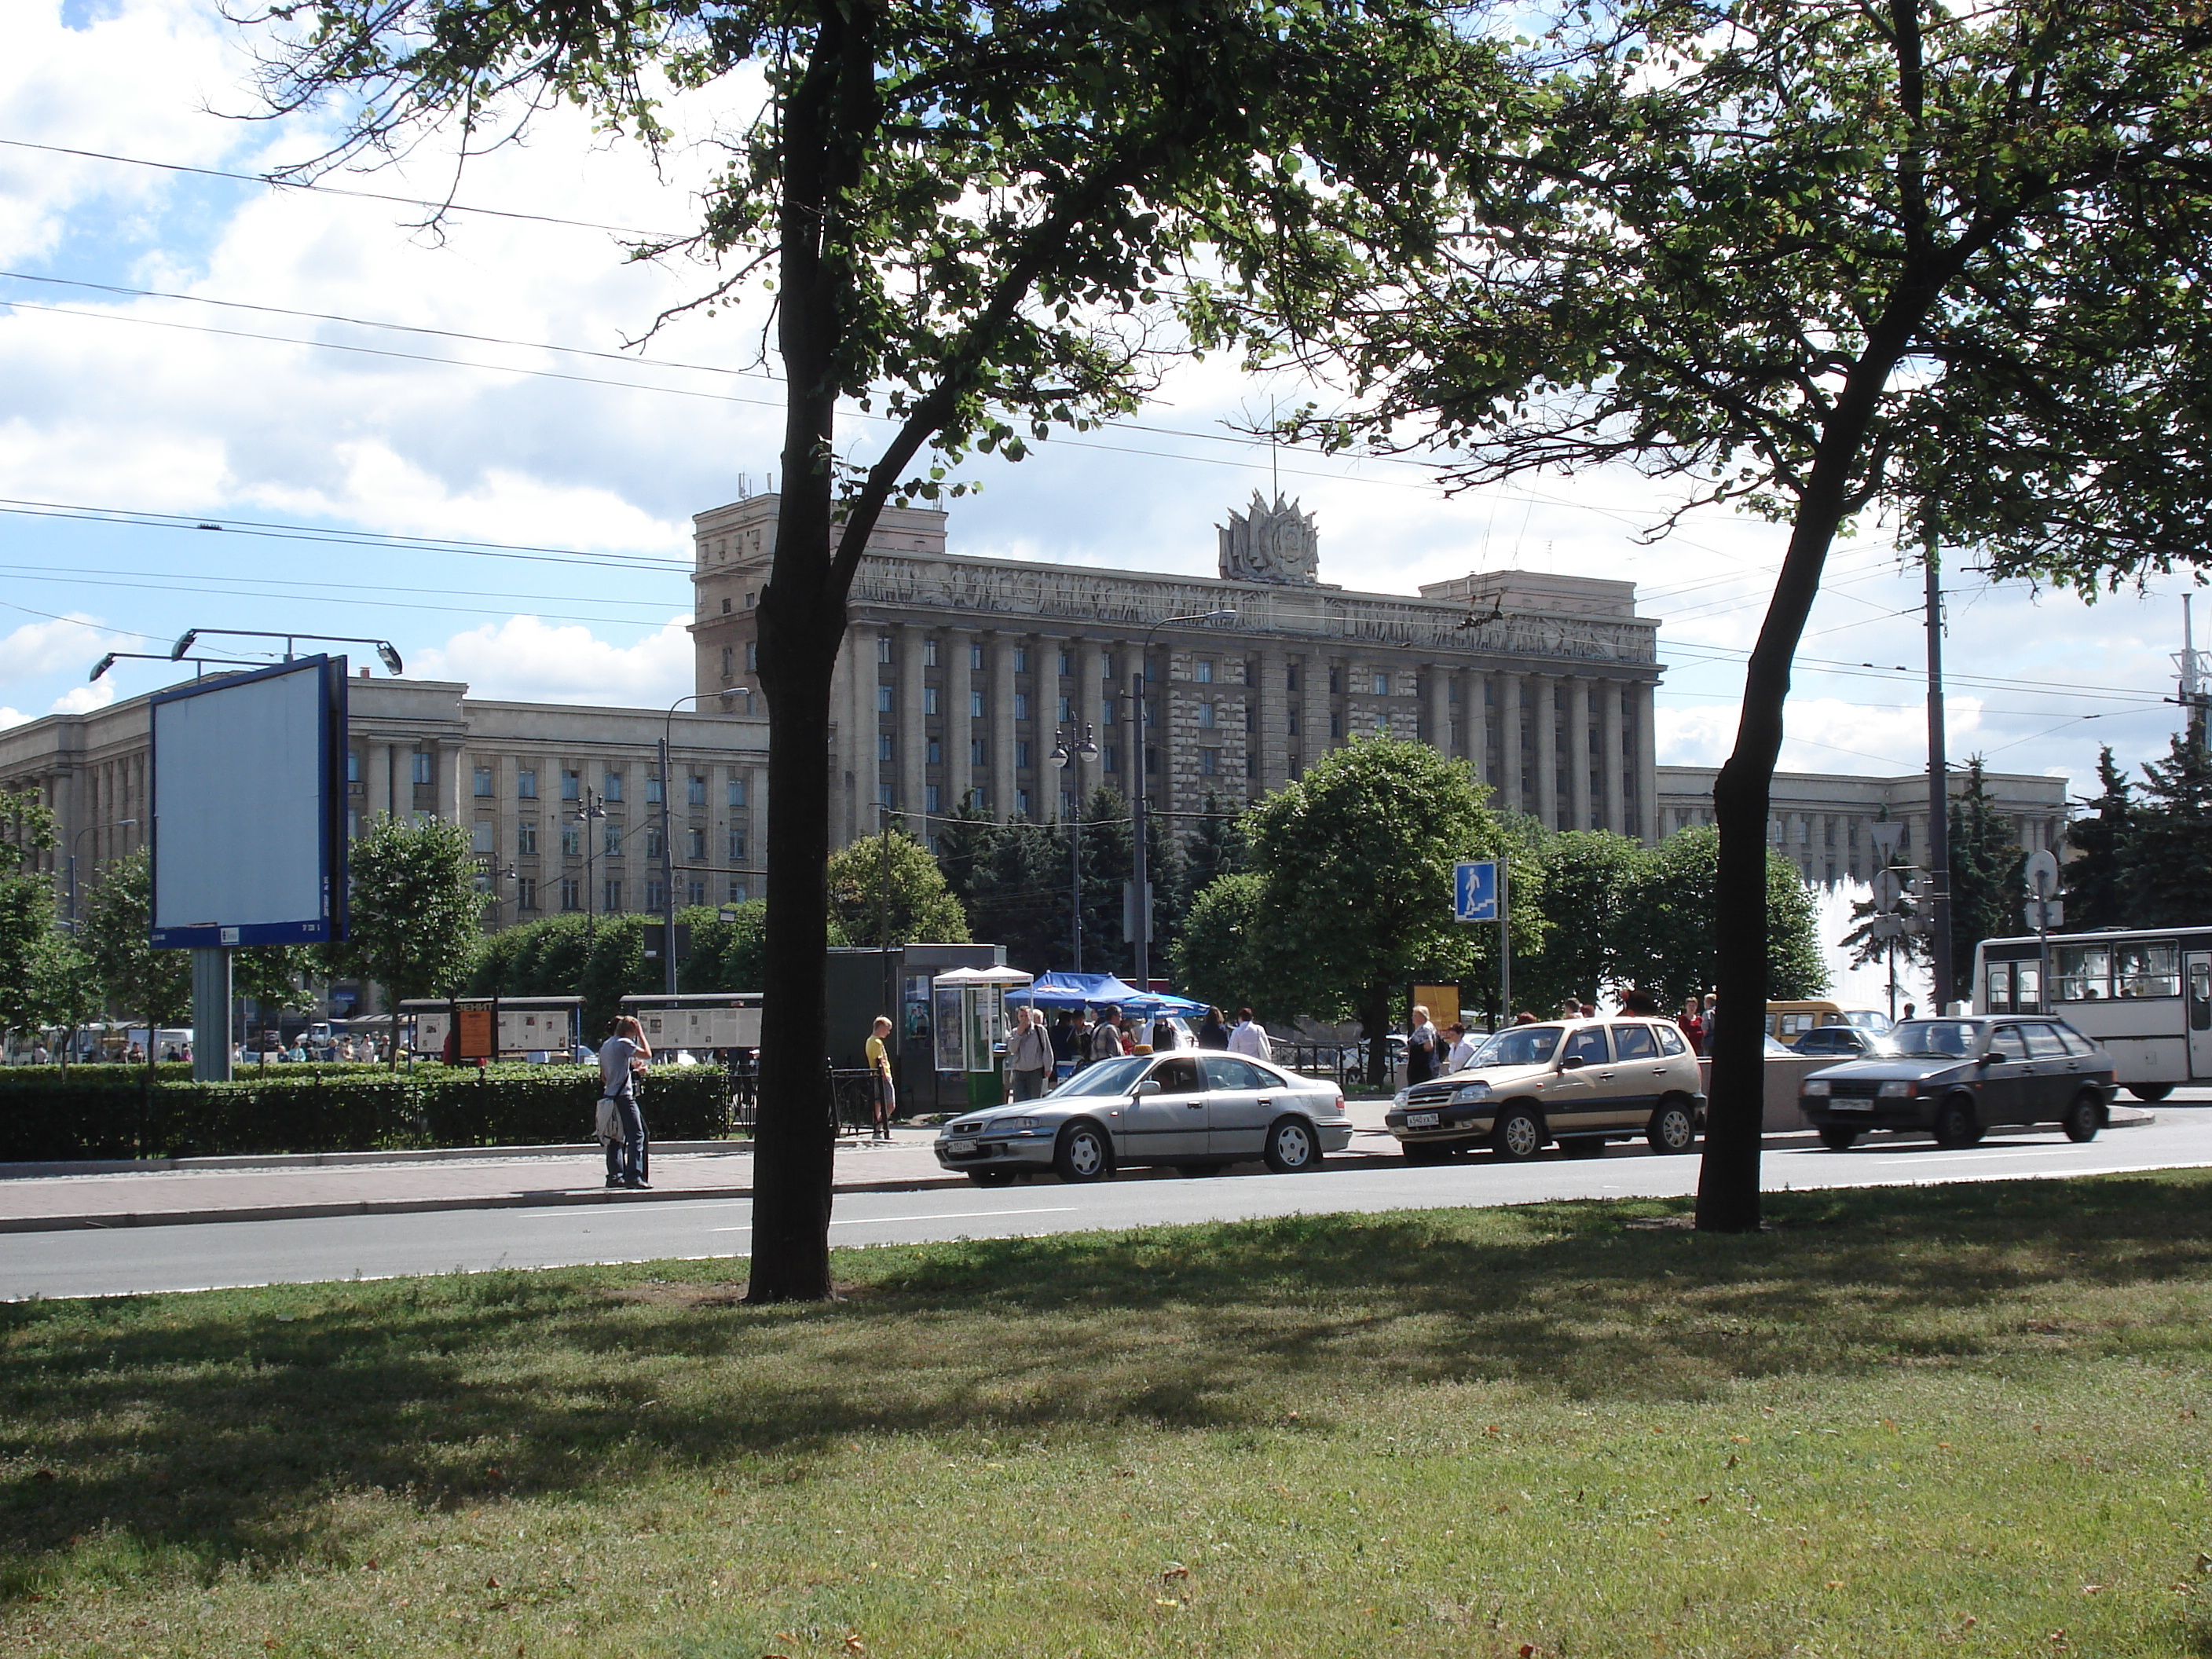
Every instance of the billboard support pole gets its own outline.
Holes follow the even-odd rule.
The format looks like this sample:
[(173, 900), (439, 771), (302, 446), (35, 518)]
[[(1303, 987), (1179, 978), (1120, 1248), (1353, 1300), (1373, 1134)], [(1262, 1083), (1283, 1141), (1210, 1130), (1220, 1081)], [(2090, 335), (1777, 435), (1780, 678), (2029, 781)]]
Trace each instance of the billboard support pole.
[(1513, 1023), (1511, 995), (1511, 956), (1508, 902), (1508, 860), (1501, 854), (1497, 864), (1497, 899), (1500, 934), (1499, 944), (1499, 975), (1501, 1009), (1498, 1023), (1500, 1029)]
[(193, 1079), (198, 1082), (228, 1082), (233, 1080), (232, 952), (228, 947), (195, 947), (191, 949), (193, 1029)]

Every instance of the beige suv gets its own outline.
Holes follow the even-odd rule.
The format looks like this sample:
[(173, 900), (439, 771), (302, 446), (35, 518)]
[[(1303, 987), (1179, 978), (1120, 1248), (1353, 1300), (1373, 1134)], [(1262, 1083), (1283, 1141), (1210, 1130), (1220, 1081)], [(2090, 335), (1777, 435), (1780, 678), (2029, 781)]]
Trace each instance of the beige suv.
[(1486, 1146), (1504, 1160), (1525, 1160), (1553, 1141), (1569, 1157), (1601, 1156), (1607, 1141), (1644, 1136), (1656, 1152), (1690, 1152), (1703, 1126), (1705, 1104), (1697, 1060), (1679, 1030), (1665, 1019), (1619, 1017), (1558, 1021), (1509, 1027), (1490, 1038), (1463, 1069), (1411, 1087), (1397, 1095), (1384, 1121), (1411, 1164), (1438, 1164), (1463, 1151)]

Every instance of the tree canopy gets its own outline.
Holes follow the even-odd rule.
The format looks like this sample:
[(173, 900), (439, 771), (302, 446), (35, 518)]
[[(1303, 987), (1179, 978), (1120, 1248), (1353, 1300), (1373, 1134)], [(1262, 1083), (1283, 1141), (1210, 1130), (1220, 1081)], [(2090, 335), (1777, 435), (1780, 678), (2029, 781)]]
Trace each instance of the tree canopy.
[[(330, 972), (373, 981), (391, 1004), (454, 991), (462, 986), (477, 949), (487, 896), (479, 890), (469, 830), (459, 823), (433, 818), (416, 823), (385, 814), (373, 821), (351, 844), (347, 939), (319, 949)], [(393, 1044), (393, 1064), (397, 1063), (400, 1045)]]
[(897, 827), (886, 833), (857, 840), (830, 857), (828, 886), (833, 918), (847, 939), (866, 945), (969, 941), (969, 919), (928, 848)]

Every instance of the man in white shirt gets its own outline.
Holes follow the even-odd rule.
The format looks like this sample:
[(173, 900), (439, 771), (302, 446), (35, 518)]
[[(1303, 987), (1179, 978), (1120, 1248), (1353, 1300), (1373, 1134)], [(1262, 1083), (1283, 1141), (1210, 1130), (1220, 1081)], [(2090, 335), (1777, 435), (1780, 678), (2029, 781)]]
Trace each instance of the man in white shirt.
[(1266, 1060), (1272, 1060), (1271, 1046), (1267, 1030), (1255, 1018), (1251, 1009), (1248, 1006), (1238, 1009), (1238, 1020), (1228, 1036), (1228, 1051)]

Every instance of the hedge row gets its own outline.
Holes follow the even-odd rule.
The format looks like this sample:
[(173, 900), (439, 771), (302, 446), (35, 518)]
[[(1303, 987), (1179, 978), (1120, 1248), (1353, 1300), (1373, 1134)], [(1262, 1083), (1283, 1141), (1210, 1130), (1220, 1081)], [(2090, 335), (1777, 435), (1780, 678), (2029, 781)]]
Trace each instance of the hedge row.
[[(149, 1094), (139, 1079), (107, 1073), (86, 1081), (75, 1067), (66, 1085), (49, 1077), (27, 1085), (0, 1072), (0, 1162), (347, 1152), (580, 1142), (592, 1137), (599, 1082), (596, 1072), (580, 1067), (505, 1067), (480, 1077), (472, 1072), (421, 1067), (397, 1078), (358, 1073), (325, 1079), (304, 1067), (227, 1084), (160, 1083)], [(654, 1068), (642, 1097), (651, 1133), (659, 1139), (713, 1139), (732, 1133), (730, 1081), (718, 1066)]]

